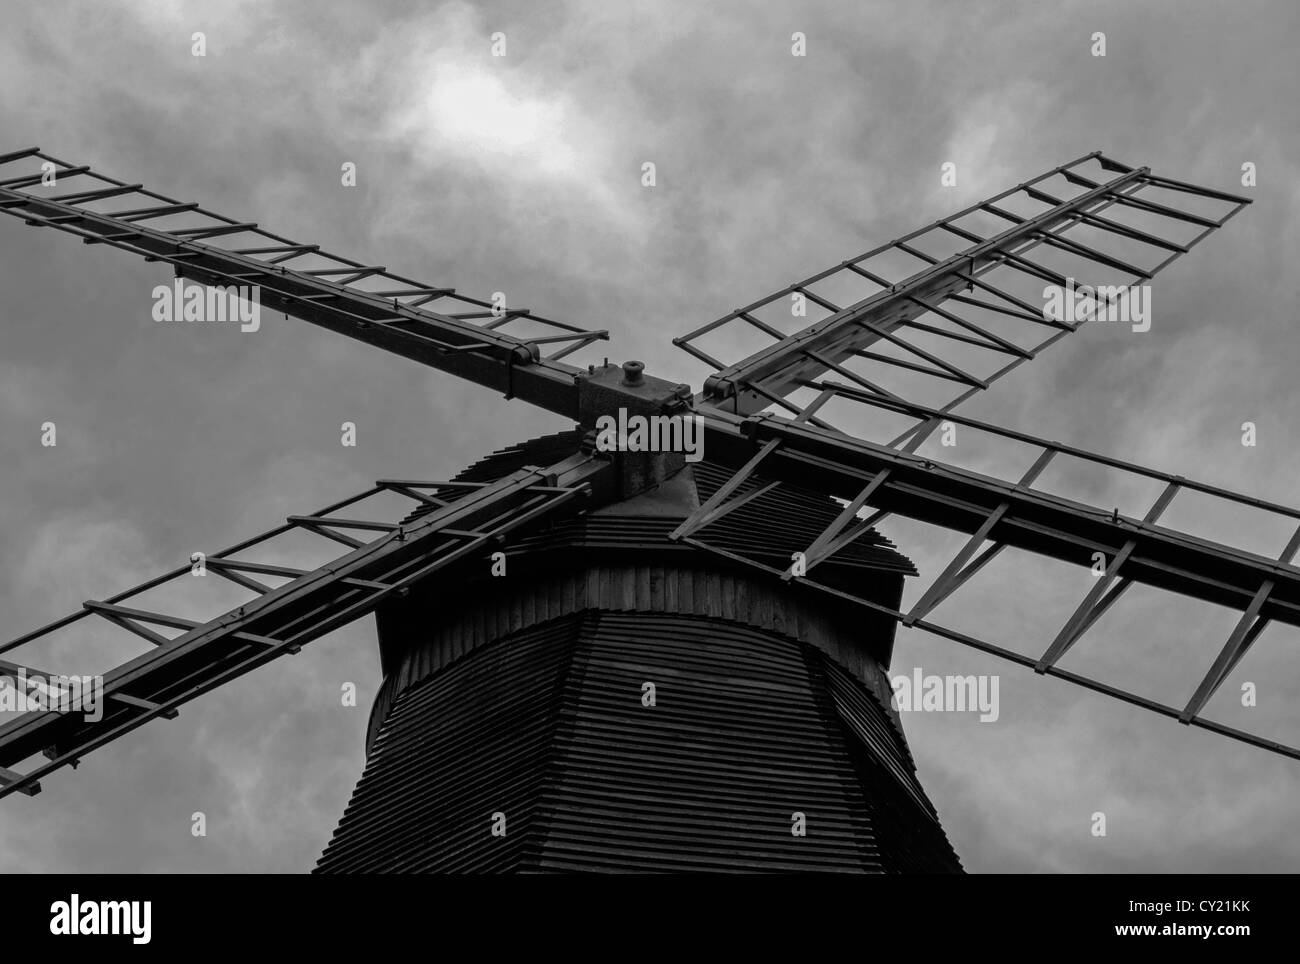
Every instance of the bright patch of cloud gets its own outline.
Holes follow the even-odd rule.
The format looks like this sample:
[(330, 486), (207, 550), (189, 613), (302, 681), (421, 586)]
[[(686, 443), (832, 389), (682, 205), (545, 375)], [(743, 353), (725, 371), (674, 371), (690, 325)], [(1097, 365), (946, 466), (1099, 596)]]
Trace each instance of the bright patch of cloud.
[(486, 153), (530, 162), (537, 171), (550, 174), (572, 174), (577, 162), (577, 154), (564, 138), (569, 108), (559, 98), (548, 99), (513, 90), (501, 79), (476, 66), (462, 65), (438, 65), (433, 71), (423, 112), (418, 105), (404, 120), (414, 126), (422, 126), (441, 146), (476, 154)]
[[(972, 201), (995, 193), (1014, 183), (1035, 165), (1031, 161), (1026, 168), (1026, 157), (1034, 157), (1035, 132), (1045, 128), (1044, 122), (1057, 109), (1052, 94), (1044, 85), (1026, 80), (980, 95), (963, 107), (955, 128), (947, 143), (944, 159), (957, 164), (958, 175), (954, 198), (957, 202)], [(1060, 151), (1053, 145), (1052, 158)]]

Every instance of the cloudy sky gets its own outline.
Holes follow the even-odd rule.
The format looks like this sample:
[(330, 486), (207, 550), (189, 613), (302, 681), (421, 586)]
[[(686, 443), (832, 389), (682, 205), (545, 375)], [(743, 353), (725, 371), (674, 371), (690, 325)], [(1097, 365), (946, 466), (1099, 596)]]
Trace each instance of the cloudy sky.
[[(1282, 502), (1297, 502), (1300, 343), (1293, 266), (1300, 261), (1300, 171), (1295, 102), (1300, 6), (1279, 2), (654, 3), (208, 2), (49, 2), (7, 8), (0, 40), (0, 153), (28, 146), (418, 278), (614, 332), (609, 354), (697, 386), (706, 371), (670, 345), (670, 338), (794, 280), (1093, 149), (1183, 180), (1249, 193), (1257, 203), (1157, 279), (1153, 330), (1087, 329), (1007, 378), (966, 413)], [(0, 226), (0, 602), (6, 639), (174, 565), (361, 490), (377, 477), (445, 477), (484, 453), (565, 422), (303, 323), (270, 316), (258, 332), (152, 323), (150, 292), (168, 270), (7, 219)], [(911, 714), (906, 721), (922, 777), (967, 868), (974, 871), (1295, 871), (1300, 766), (914, 633), (899, 633), (895, 672), (1001, 673), (999, 721), (981, 724), (970, 714)], [(0, 802), (0, 871), (307, 871), (321, 852), (360, 773), (367, 707), (380, 678), (372, 622), (361, 622), (200, 700), (46, 780), (43, 794)], [(1234, 624), (1233, 615), (1206, 605), (1134, 590), (1064, 664), (1171, 702), (1183, 702)], [(1009, 559), (991, 590), (941, 608), (935, 619), (1039, 652), (1087, 589), (1086, 580), (1047, 585), (1042, 564)], [(1300, 742), (1300, 667), (1293, 634), (1273, 628), (1210, 707), (1210, 716)], [(931, 575), (961, 541), (902, 526), (885, 529)], [(1259, 684), (1259, 708), (1234, 705), (1240, 680)], [(939, 185), (943, 162), (958, 164), (958, 190)], [(1258, 423), (1259, 446), (1240, 446), (1244, 420)], [(358, 685), (359, 708), (339, 706), (343, 683)], [(1243, 162), (1257, 164), (1258, 187), (1240, 188)], [(341, 422), (357, 423), (357, 446), (340, 446)], [(57, 423), (57, 447), (40, 446), (42, 422)], [(789, 55), (793, 32), (807, 35), (807, 57)], [(490, 35), (506, 34), (507, 57), (490, 56)], [(207, 837), (190, 835), (193, 812), (207, 814)], [(357, 164), (357, 187), (340, 185), (340, 166)], [(643, 162), (657, 164), (657, 187), (641, 186)], [(1107, 57), (1090, 56), (1095, 31), (1107, 34)], [(191, 56), (193, 32), (205, 32), (207, 57)], [(1090, 833), (1096, 811), (1107, 814), (1107, 836)]]

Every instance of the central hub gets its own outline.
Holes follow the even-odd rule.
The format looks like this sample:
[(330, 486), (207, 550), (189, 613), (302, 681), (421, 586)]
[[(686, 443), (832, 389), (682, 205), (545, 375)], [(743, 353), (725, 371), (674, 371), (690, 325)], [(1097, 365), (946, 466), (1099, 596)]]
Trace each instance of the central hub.
[(628, 497), (662, 481), (681, 470), (687, 462), (688, 451), (679, 444), (664, 444), (664, 438), (681, 440), (696, 432), (697, 426), (684, 424), (692, 417), (690, 409), (691, 391), (688, 385), (666, 381), (646, 374), (641, 361), (627, 361), (620, 366), (612, 365), (594, 366), (580, 377), (579, 412), (580, 426), (593, 448), (608, 454), (618, 470), (622, 495)]

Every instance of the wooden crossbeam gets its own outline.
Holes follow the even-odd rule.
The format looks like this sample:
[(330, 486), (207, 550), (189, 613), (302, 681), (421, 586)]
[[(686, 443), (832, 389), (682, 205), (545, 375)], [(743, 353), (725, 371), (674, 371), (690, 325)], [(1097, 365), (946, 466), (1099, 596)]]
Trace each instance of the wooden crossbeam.
[[(1085, 598), (1035, 665), (1035, 672), (1042, 674), (1056, 663), (1074, 644), (1098, 617), (1092, 613), (1108, 587), (1137, 545), (1136, 540), (1129, 539), (1108, 565)], [(1179, 481), (1171, 481), (1144, 518), (1143, 523), (1151, 523), (1157, 520), (1181, 487)]]

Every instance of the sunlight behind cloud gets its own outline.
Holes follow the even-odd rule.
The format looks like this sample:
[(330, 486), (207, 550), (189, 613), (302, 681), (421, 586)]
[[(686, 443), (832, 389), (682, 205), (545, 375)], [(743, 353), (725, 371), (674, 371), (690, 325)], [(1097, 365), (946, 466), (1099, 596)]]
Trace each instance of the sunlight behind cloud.
[(502, 80), (477, 67), (441, 65), (434, 70), (426, 103), (428, 128), (442, 141), (468, 151), (493, 153), (529, 161), (546, 173), (570, 173), (575, 166), (575, 153), (564, 140), (566, 107), (561, 103), (511, 92)]

